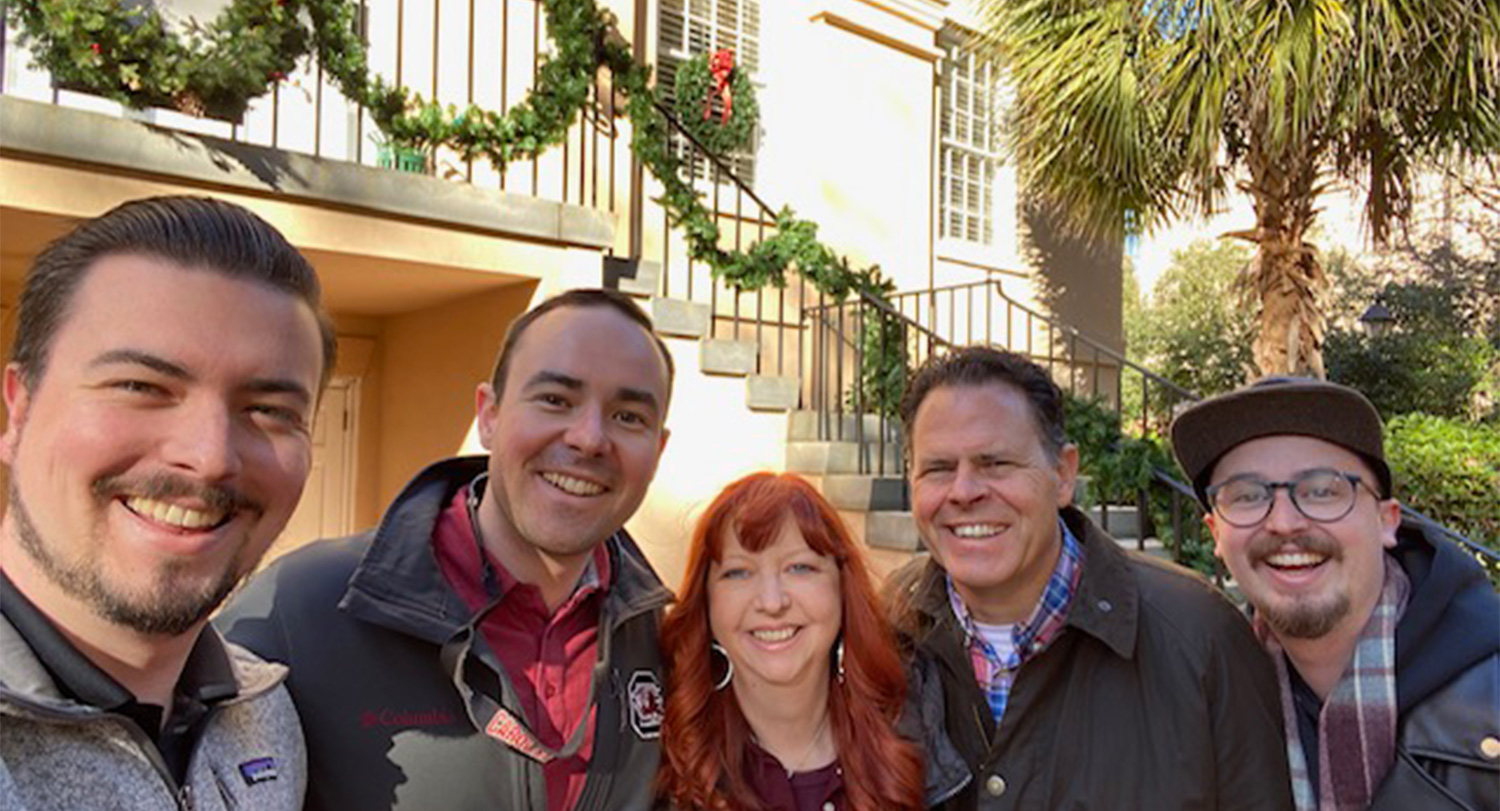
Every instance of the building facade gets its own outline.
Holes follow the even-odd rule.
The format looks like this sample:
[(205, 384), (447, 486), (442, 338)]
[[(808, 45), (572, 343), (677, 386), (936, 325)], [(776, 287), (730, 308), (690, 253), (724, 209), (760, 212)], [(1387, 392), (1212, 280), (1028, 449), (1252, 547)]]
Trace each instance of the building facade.
[[(662, 187), (631, 158), (629, 121), (606, 73), (599, 73), (590, 103), (563, 145), (501, 169), (438, 149), (427, 174), (384, 169), (381, 140), (368, 115), (342, 97), (314, 62), (275, 84), (239, 122), (208, 120), (165, 109), (137, 110), (53, 83), (11, 26), (0, 59), (0, 335), (8, 344), (16, 295), (35, 252), (74, 223), (136, 196), (203, 193), (246, 205), (283, 231), (317, 267), (341, 340), (340, 363), (316, 425), (315, 473), (279, 549), (369, 526), (408, 478), (430, 460), (478, 448), (473, 432), (474, 385), (487, 378), (504, 330), (525, 309), (566, 288), (612, 284), (632, 291), (656, 318), (681, 370), (668, 425), (673, 433), (653, 491), (630, 527), (669, 582), (680, 574), (690, 521), (723, 484), (752, 469), (797, 469), (819, 477), (898, 478), (889, 425), (855, 426), (864, 459), (850, 468), (842, 421), (830, 437), (828, 412), (870, 412), (853, 391), (865, 360), (851, 334), (866, 324), (799, 282), (746, 294), (728, 289), (688, 256), (683, 238), (656, 201)], [(929, 341), (1003, 343), (1046, 357), (1079, 355), (1044, 318), (1061, 318), (1098, 345), (1120, 349), (1120, 246), (1088, 247), (1059, 238), (1025, 206), (1003, 146), (1004, 78), (975, 46), (969, 14), (948, 0), (601, 0), (640, 59), (655, 68), (659, 94), (669, 97), (677, 64), (697, 54), (731, 48), (756, 87), (762, 116), (753, 147), (716, 160), (676, 135), (677, 150), (720, 226), (722, 246), (747, 248), (773, 230), (782, 205), (819, 224), (819, 237), (858, 266), (877, 264), (898, 290), (891, 303)], [(550, 46), (537, 0), (364, 0), (360, 21), (374, 71), (431, 99), (503, 111), (525, 97)], [(156, 0), (172, 16), (210, 19), (226, 0)], [(1096, 355), (1088, 388), (1106, 390), (1114, 373)]]

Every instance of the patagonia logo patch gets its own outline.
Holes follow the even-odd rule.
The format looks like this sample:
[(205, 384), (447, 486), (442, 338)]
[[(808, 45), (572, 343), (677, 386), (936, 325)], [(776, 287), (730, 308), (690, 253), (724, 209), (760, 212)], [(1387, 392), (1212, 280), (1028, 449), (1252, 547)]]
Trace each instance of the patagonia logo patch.
[(655, 673), (648, 670), (640, 670), (633, 673), (628, 684), (628, 693), (630, 720), (631, 726), (641, 739), (654, 739), (660, 736), (664, 715), (663, 695), (659, 681)]
[(238, 768), (240, 773), (246, 784), (252, 786), (277, 779), (279, 775), (278, 763), (274, 757), (264, 757), (241, 763)]

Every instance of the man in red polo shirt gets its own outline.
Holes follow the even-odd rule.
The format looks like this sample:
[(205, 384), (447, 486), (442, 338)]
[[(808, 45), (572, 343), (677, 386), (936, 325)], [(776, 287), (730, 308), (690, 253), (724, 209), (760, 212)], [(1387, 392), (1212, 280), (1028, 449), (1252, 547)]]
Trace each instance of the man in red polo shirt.
[(230, 638), (293, 670), (288, 685), (302, 717), (309, 749), (309, 809), (529, 809), (533, 811), (648, 809), (657, 761), (661, 711), (657, 619), (671, 597), (622, 526), (644, 498), (668, 435), (664, 426), (673, 373), (670, 357), (637, 304), (611, 291), (575, 290), (545, 302), (512, 324), (490, 381), (477, 387), (478, 434), (490, 456), (441, 460), (418, 475), (390, 507), (377, 530), (346, 539), (317, 543), (286, 557), (253, 581), (219, 620)]

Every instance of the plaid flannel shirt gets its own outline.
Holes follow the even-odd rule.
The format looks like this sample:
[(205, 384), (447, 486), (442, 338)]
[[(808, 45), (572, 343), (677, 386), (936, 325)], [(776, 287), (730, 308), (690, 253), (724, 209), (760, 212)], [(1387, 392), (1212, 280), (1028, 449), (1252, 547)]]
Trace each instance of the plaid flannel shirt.
[(963, 629), (977, 683), (985, 693), (997, 726), (1003, 716), (1015, 675), (1023, 664), (1046, 649), (1064, 628), (1068, 611), (1081, 571), (1082, 553), (1080, 544), (1066, 525), (1059, 519), (1062, 547), (1057, 564), (1047, 583), (1040, 601), (1027, 621), (1013, 626), (1013, 649), (1004, 656), (1000, 655), (982, 635), (949, 576), (946, 581), (951, 606)]

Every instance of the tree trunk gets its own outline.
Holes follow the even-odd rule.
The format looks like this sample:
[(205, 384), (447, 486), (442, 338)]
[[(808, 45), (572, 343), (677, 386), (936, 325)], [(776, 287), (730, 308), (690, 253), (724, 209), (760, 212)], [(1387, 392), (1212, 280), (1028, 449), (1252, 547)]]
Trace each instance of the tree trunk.
[(1316, 247), (1303, 239), (1314, 217), (1314, 191), (1317, 174), (1316, 148), (1310, 145), (1292, 151), (1293, 155), (1267, 156), (1257, 143), (1251, 143), (1246, 162), (1253, 180), (1243, 188), (1253, 196), (1258, 226), (1249, 238), (1259, 246), (1243, 277), (1245, 291), (1257, 308), (1256, 333), (1251, 351), (1260, 374), (1325, 377), (1322, 356), (1324, 329), (1323, 300), (1328, 284)]

